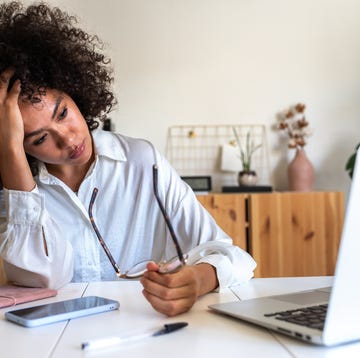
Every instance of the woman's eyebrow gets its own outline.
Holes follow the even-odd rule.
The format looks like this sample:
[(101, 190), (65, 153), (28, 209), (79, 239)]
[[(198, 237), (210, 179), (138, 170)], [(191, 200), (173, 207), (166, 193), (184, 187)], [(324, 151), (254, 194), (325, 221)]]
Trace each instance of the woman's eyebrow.
[(24, 140), (28, 139), (29, 137), (36, 136), (36, 135), (41, 133), (43, 130), (43, 128), (41, 128), (37, 130), (29, 133), (26, 133), (24, 136)]
[(55, 105), (53, 111), (51, 118), (51, 119), (55, 119), (54, 118), (61, 103), (63, 99), (63, 95), (62, 97), (61, 95), (57, 97)]

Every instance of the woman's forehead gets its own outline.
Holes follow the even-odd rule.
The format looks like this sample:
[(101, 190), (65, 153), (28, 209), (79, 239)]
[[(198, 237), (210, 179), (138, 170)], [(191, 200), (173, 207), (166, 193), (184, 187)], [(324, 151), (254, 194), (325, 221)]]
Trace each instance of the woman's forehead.
[(55, 102), (56, 102), (59, 97), (64, 98), (66, 97), (66, 95), (60, 91), (51, 89), (47, 89), (43, 94), (40, 94), (35, 96), (30, 99), (27, 97), (20, 97), (19, 100), (19, 106), (23, 108), (27, 107), (28, 106), (32, 107), (37, 110), (43, 110), (50, 105)]

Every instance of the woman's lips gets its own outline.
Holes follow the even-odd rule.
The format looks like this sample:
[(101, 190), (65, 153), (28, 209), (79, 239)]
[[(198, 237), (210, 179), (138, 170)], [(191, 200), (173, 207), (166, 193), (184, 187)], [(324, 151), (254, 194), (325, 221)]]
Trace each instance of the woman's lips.
[(78, 146), (72, 151), (70, 155), (70, 159), (76, 159), (80, 157), (83, 153), (85, 150), (85, 143), (83, 142), (82, 144)]

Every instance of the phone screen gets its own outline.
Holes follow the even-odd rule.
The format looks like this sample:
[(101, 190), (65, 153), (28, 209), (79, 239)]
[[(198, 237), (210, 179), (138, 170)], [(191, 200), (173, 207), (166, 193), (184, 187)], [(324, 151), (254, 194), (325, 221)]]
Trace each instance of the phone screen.
[(89, 296), (62, 301), (36, 306), (5, 312), (5, 317), (10, 321), (29, 327), (61, 321), (73, 318), (81, 317), (87, 315), (118, 309), (119, 307), (119, 302), (102, 297), (94, 296)]

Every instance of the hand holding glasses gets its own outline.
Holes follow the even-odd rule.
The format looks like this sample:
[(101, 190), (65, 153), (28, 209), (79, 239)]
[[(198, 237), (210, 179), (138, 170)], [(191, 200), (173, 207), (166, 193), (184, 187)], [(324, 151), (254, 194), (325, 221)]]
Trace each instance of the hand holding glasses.
[[(157, 263), (159, 267), (158, 273), (170, 273), (176, 271), (186, 264), (187, 258), (188, 256), (183, 254), (169, 217), (161, 200), (158, 191), (158, 168), (154, 163), (153, 168), (153, 188), (156, 199), (168, 228), (177, 252), (177, 256), (169, 260), (169, 261)], [(119, 278), (126, 278), (128, 279), (141, 277), (147, 269), (146, 265), (153, 260), (147, 260), (139, 262), (128, 270), (122, 273), (101, 235), (95, 223), (92, 213), (92, 209), (98, 192), (98, 188), (94, 188), (90, 202), (88, 212), (90, 220), (96, 235), (99, 241)]]

